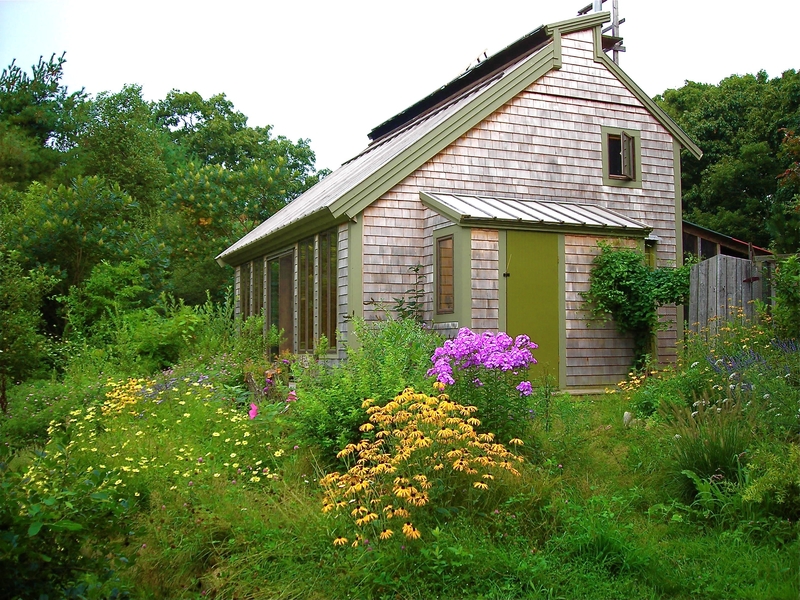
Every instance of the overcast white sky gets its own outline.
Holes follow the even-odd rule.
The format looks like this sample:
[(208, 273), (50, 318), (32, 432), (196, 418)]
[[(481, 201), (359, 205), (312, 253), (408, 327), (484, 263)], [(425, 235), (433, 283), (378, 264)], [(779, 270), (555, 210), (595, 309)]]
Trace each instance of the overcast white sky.
[[(275, 133), (293, 139), (308, 138), (317, 155), (317, 167), (334, 168), (366, 147), (368, 131), (463, 72), (485, 49), (490, 55), (543, 24), (572, 18), (589, 0), (406, 0), (399, 2), (356, 0), (220, 0), (213, 2), (201, 0), (0, 0), (0, 68), (14, 60), (26, 70), (42, 56), (66, 52), (64, 83), (72, 90), (83, 88), (92, 95), (102, 91), (118, 91), (126, 84), (140, 84), (147, 100), (162, 99), (170, 89), (198, 92), (204, 97), (223, 92), (254, 126), (272, 124)], [(619, 0), (620, 16), (627, 19), (621, 30), (628, 51), (621, 56), (620, 66), (651, 96), (682, 85), (686, 80), (715, 83), (732, 74), (754, 73), (764, 68), (772, 78), (791, 68), (800, 69), (797, 38), (800, 4), (794, 0), (671, 0)]]

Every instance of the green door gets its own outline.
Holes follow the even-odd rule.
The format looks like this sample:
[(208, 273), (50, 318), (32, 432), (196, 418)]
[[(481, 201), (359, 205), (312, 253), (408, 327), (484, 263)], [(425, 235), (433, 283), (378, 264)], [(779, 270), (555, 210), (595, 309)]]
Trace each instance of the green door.
[(531, 368), (532, 381), (548, 375), (561, 387), (564, 382), (559, 381), (560, 337), (560, 303), (564, 300), (559, 293), (560, 270), (563, 266), (559, 264), (559, 234), (519, 231), (508, 231), (506, 241), (506, 273), (503, 277), (506, 284), (506, 328), (509, 335), (527, 334), (539, 347), (533, 353), (538, 363)]

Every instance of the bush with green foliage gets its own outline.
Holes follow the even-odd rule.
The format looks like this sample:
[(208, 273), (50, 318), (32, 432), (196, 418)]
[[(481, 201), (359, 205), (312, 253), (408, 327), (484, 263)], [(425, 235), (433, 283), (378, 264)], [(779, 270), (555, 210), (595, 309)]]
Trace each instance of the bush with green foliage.
[(45, 338), (41, 333), (41, 299), (54, 284), (54, 279), (39, 271), (25, 271), (20, 265), (17, 253), (6, 251), (0, 246), (0, 409), (4, 413), (8, 410), (7, 394), (8, 382), (16, 380), (36, 371), (44, 355)]
[(800, 257), (793, 255), (779, 262), (777, 266), (773, 280), (774, 290), (774, 305), (772, 314), (775, 326), (779, 334), (784, 337), (800, 341)]
[(601, 252), (594, 258), (590, 278), (590, 288), (581, 295), (589, 305), (591, 318), (603, 321), (613, 319), (619, 333), (633, 335), (635, 344), (634, 355), (634, 366), (641, 368), (645, 364), (652, 337), (657, 330), (666, 326), (659, 321), (658, 307), (669, 304), (683, 304), (688, 300), (689, 288), (689, 266), (674, 268), (661, 267), (655, 268), (648, 267), (641, 252), (631, 248), (618, 248), (602, 241), (597, 243)]
[(296, 420), (298, 434), (309, 443), (320, 446), (328, 459), (333, 458), (340, 448), (359, 439), (359, 427), (363, 422), (362, 400), (369, 398), (381, 403), (391, 399), (407, 387), (423, 388), (431, 381), (426, 374), (431, 356), (441, 340), (438, 335), (426, 329), (413, 319), (390, 319), (368, 322), (357, 319), (352, 322), (358, 343), (347, 348), (347, 360), (333, 368), (318, 364), (316, 369), (300, 369), (296, 377), (298, 398)]
[(121, 597), (122, 590), (117, 570), (128, 565), (130, 552), (123, 552), (131, 527), (126, 521), (131, 503), (117, 492), (114, 482), (119, 474), (101, 463), (88, 468), (79, 467), (72, 459), (72, 453), (68, 448), (68, 434), (51, 427), (52, 437), (43, 450), (35, 452), (29, 463), (27, 457), (15, 457), (6, 445), (0, 446), (0, 578), (3, 582), (3, 593), (10, 598), (83, 597)]

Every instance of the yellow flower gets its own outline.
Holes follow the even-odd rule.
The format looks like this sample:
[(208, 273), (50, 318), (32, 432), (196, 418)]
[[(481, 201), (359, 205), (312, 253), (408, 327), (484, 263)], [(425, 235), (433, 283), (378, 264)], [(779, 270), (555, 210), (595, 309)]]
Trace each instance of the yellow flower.
[(345, 545), (348, 543), (348, 539), (344, 537), (338, 537), (333, 541), (333, 545), (336, 546), (340, 546)]
[(412, 539), (420, 539), (421, 535), (418, 529), (416, 529), (409, 521), (403, 525), (402, 531), (407, 538)]
[(521, 439), (517, 438), (514, 438), (509, 441), (509, 444), (514, 445), (524, 445), (524, 443)]
[(379, 538), (384, 540), (387, 539), (391, 538), (394, 532), (390, 529), (385, 529), (379, 534)]

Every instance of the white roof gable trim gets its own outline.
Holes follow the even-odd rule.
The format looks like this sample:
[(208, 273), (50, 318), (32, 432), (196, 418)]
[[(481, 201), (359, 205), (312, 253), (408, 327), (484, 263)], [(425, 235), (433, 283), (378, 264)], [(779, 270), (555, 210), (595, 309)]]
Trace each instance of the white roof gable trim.
[(503, 228), (538, 229), (584, 229), (588, 228), (617, 233), (626, 233), (638, 237), (647, 235), (653, 229), (647, 224), (631, 219), (613, 211), (591, 204), (585, 204), (561, 201), (504, 198), (456, 194), (446, 194), (422, 191), (419, 196), (423, 204), (457, 224)]

